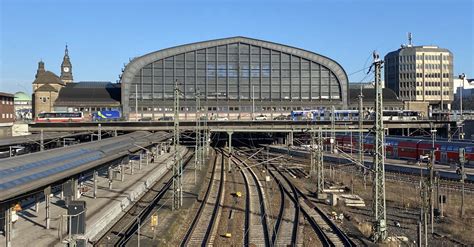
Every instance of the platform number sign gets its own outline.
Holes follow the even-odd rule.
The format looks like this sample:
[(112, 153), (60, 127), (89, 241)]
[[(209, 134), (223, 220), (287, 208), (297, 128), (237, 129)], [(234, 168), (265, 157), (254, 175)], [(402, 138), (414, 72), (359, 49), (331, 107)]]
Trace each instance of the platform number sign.
[(463, 148), (459, 148), (459, 159), (460, 163), (465, 163), (466, 159), (465, 158), (465, 149)]

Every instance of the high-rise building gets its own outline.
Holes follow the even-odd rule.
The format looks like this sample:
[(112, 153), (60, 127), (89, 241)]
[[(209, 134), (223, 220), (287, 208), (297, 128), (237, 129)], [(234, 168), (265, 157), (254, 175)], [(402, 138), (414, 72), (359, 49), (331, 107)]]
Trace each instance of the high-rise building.
[(385, 57), (385, 86), (395, 91), (400, 98), (405, 101), (416, 102), (426, 102), (434, 109), (449, 110), (453, 99), (453, 55), (448, 49), (440, 48), (437, 46), (413, 46), (410, 39), (410, 45), (403, 45), (400, 49), (388, 53)]

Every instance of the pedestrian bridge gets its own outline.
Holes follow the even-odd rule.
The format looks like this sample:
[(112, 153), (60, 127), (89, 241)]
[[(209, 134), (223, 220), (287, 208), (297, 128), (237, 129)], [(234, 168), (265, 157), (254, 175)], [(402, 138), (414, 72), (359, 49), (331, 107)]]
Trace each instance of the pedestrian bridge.
[[(214, 121), (201, 121), (200, 127), (207, 125), (211, 132), (287, 132), (302, 131), (314, 128), (330, 129), (332, 125), (331, 121), (303, 121), (281, 120), (264, 120), (260, 121), (244, 120)], [(172, 131), (174, 128), (174, 121), (150, 121), (136, 122), (113, 121), (109, 122), (90, 122), (58, 123), (33, 123), (29, 125), (29, 130), (33, 132), (38, 132), (42, 130), (46, 132), (73, 131), (96, 131), (100, 128), (103, 131), (137, 131), (141, 130), (152, 131)], [(407, 134), (417, 129), (424, 129), (428, 130), (434, 128), (440, 130), (456, 129), (456, 121), (430, 120), (411, 120), (409, 121), (384, 121), (385, 128), (389, 130), (401, 130), (406, 132)], [(358, 129), (358, 120), (351, 121), (335, 121), (334, 126), (336, 130)], [(185, 120), (179, 122), (179, 129), (185, 131), (193, 131), (196, 127), (196, 121)], [(363, 120), (363, 129), (369, 129), (373, 128), (374, 124), (373, 120)]]

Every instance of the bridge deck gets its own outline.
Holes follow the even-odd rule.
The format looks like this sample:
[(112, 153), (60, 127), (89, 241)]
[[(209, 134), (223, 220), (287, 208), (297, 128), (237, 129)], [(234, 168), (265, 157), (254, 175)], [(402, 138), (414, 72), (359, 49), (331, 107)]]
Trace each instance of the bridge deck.
[[(163, 130), (168, 131), (173, 130), (173, 121), (126, 122), (118, 122), (91, 122), (69, 123), (34, 123), (29, 125), (29, 130), (34, 132), (42, 130), (47, 131), (97, 131), (99, 123), (101, 125), (101, 129), (105, 131), (121, 130), (122, 131), (134, 131), (141, 130), (156, 131)], [(302, 129), (316, 127), (331, 128), (331, 121), (302, 121), (280, 120), (265, 120), (261, 121), (241, 120), (232, 120), (230, 121), (206, 121), (211, 131), (224, 131), (233, 130), (237, 133), (240, 130), (274, 130), (283, 132), (298, 129)], [(456, 122), (450, 121), (416, 120), (410, 121), (384, 121), (385, 127), (391, 129), (411, 128), (415, 129), (422, 128), (446, 128), (449, 124), (453, 129), (456, 125)], [(339, 129), (358, 128), (358, 120), (355, 121), (335, 121), (335, 128)], [(194, 130), (196, 123), (195, 121), (184, 120), (180, 122), (180, 129), (185, 130)], [(364, 128), (372, 128), (374, 123), (372, 121), (364, 120)]]

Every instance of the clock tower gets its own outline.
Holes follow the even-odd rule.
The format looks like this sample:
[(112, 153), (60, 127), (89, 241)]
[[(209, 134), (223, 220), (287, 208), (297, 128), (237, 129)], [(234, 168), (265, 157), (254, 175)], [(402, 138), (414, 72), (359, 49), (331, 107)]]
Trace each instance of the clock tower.
[(63, 82), (68, 83), (73, 82), (72, 67), (68, 53), (68, 48), (66, 44), (65, 53), (62, 64), (61, 65), (61, 73), (60, 78)]

